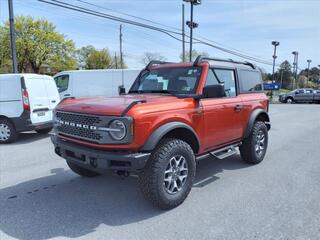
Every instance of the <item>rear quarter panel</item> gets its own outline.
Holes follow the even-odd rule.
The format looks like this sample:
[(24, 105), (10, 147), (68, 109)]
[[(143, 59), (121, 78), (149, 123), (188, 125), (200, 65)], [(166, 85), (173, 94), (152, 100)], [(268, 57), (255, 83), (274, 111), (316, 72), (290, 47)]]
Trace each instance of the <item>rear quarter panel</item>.
[(243, 125), (243, 134), (245, 131), (247, 126), (252, 112), (256, 109), (262, 109), (267, 112), (268, 110), (268, 98), (265, 93), (261, 92), (257, 92), (259, 93), (252, 93), (240, 94), (243, 106), (243, 113), (242, 115), (244, 127)]

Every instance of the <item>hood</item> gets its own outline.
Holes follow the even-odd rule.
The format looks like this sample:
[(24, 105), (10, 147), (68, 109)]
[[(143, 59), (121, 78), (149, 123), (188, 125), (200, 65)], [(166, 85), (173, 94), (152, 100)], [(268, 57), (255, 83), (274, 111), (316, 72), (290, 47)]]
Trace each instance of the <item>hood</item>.
[(178, 100), (178, 98), (174, 96), (169, 96), (150, 94), (140, 95), (131, 94), (127, 95), (112, 97), (106, 97), (84, 98), (68, 99), (59, 104), (56, 109), (62, 111), (83, 113), (103, 115), (108, 115), (119, 116), (123, 115), (133, 107), (133, 105), (140, 103), (165, 102), (173, 102)]

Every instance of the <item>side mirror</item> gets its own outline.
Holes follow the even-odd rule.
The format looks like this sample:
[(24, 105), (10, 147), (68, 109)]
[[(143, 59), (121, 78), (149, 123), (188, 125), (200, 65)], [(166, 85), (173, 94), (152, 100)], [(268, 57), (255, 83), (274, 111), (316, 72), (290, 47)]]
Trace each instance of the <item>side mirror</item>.
[(226, 96), (224, 86), (219, 84), (217, 85), (210, 85), (206, 86), (203, 88), (203, 92), (202, 94), (203, 98), (221, 98)]
[(299, 91), (295, 91), (295, 94), (299, 94)]
[(124, 86), (122, 85), (121, 85), (118, 87), (118, 91), (119, 95), (122, 95), (126, 93), (126, 90)]

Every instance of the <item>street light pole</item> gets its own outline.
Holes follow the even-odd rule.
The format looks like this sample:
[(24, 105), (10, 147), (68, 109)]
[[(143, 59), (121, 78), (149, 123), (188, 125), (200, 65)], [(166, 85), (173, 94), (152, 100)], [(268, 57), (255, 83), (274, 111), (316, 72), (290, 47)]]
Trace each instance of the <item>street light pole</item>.
[(274, 75), (275, 69), (275, 61), (277, 57), (276, 54), (276, 49), (278, 45), (279, 47), (280, 43), (281, 42), (276, 41), (272, 41), (272, 45), (274, 46), (273, 63), (273, 66), (272, 79), (273, 77), (272, 81), (275, 82), (275, 73)]
[(189, 56), (189, 60), (191, 63), (192, 59), (192, 48), (193, 32), (193, 6), (192, 2), (190, 2), (191, 4), (191, 8), (190, 23), (190, 41)]
[(185, 62), (185, 7), (183, 3), (182, 6), (182, 61)]
[[(306, 85), (308, 84), (308, 81), (309, 81), (309, 69), (310, 69), (310, 63), (313, 61), (310, 59), (307, 60), (307, 63), (308, 63), (308, 69), (307, 69), (307, 84)], [(307, 86), (306, 86), (307, 87)]]
[(8, 0), (9, 14), (10, 32), (11, 47), (12, 59), (12, 72), (14, 73), (18, 73), (17, 56), (16, 52), (15, 35), (14, 19), (13, 6), (12, 0)]
[(185, 23), (189, 26), (190, 30), (190, 40), (189, 57), (189, 61), (192, 61), (192, 50), (193, 34), (193, 28), (197, 28), (198, 26), (198, 24), (194, 22), (193, 21), (193, 9), (194, 5), (198, 5), (201, 4), (201, 0), (182, 0), (185, 2), (190, 2), (190, 10), (191, 8), (190, 17), (190, 21), (188, 21)]
[(293, 51), (292, 54), (294, 55), (293, 68), (293, 73), (294, 79), (292, 83), (292, 91), (294, 88), (294, 86), (297, 81), (296, 77), (297, 77), (298, 60), (298, 53), (297, 51)]

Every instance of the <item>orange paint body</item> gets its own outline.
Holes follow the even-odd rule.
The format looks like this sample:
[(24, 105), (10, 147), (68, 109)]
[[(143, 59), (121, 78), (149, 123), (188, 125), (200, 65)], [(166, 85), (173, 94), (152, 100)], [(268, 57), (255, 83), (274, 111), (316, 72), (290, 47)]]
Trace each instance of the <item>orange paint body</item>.
[[(69, 141), (97, 149), (133, 151), (131, 152), (139, 151), (146, 142), (151, 134), (162, 125), (166, 123), (175, 121), (182, 122), (192, 127), (197, 134), (200, 142), (200, 148), (197, 155), (205, 153), (231, 142), (241, 141), (249, 120), (250, 115), (254, 109), (260, 108), (267, 111), (268, 105), (268, 100), (265, 94), (262, 92), (260, 93), (240, 94), (234, 97), (201, 99), (197, 100), (192, 98), (178, 98), (174, 96), (157, 94), (130, 94), (121, 96), (104, 98), (68, 99), (58, 105), (57, 110), (61, 111), (85, 113), (90, 114), (120, 116), (123, 111), (134, 101), (139, 100), (145, 100), (145, 103), (135, 105), (125, 114), (132, 117), (134, 121), (133, 140), (131, 144), (106, 145), (90, 143), (85, 141), (63, 136), (60, 137)], [(204, 62), (198, 66), (202, 67), (202, 72), (196, 92), (196, 94), (201, 94), (206, 80), (209, 64)], [(151, 68), (174, 67), (191, 67), (192, 63), (185, 63), (183, 64), (165, 64), (153, 67)], [(234, 111), (235, 106), (241, 104), (244, 108), (238, 112)]]

